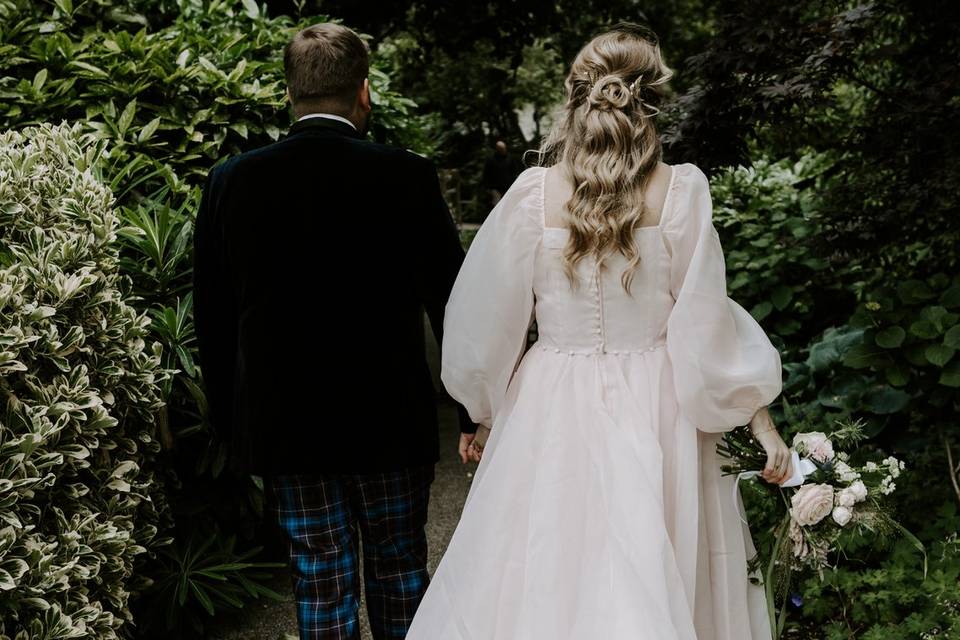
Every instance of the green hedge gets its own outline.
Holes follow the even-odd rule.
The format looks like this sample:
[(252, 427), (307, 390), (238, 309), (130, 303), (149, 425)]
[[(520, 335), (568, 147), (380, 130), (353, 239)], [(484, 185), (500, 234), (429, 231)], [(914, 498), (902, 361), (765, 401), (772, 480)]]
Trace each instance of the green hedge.
[(127, 604), (132, 592), (143, 585), (133, 574), (134, 560), (156, 539), (158, 516), (154, 499), (153, 459), (159, 448), (154, 436), (156, 416), (161, 404), (159, 384), (167, 374), (159, 367), (160, 345), (148, 342), (150, 320), (130, 304), (127, 279), (118, 272), (117, 220), (112, 195), (95, 173), (103, 146), (82, 141), (80, 126), (44, 126), (0, 134), (0, 392), (3, 404), (0, 443), (0, 638), (114, 638), (131, 617)]

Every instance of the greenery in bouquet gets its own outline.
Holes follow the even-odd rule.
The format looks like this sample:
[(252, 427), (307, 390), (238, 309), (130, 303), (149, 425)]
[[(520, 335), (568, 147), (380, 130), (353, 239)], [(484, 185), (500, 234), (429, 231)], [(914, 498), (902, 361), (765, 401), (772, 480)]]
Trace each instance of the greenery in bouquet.
[[(793, 455), (791, 477), (780, 485), (766, 483), (767, 489), (778, 497), (772, 503), (780, 506), (774, 531), (773, 546), (768, 553), (763, 578), (772, 630), (777, 638), (784, 632), (791, 581), (808, 573), (816, 573), (822, 581), (825, 568), (831, 567), (831, 558), (842, 551), (848, 539), (888, 539), (900, 533), (923, 553), (923, 544), (896, 520), (888, 503), (888, 497), (896, 488), (896, 480), (905, 469), (905, 463), (892, 456), (877, 460), (856, 454), (852, 448), (864, 438), (863, 423), (858, 420), (838, 420), (829, 435), (822, 431), (801, 431), (794, 434), (791, 444)], [(755, 476), (767, 463), (767, 454), (753, 436), (749, 427), (744, 426), (726, 433), (717, 448), (718, 454), (729, 461), (720, 466), (725, 475), (736, 474), (738, 480)], [(779, 611), (775, 608), (778, 600), (783, 603)]]

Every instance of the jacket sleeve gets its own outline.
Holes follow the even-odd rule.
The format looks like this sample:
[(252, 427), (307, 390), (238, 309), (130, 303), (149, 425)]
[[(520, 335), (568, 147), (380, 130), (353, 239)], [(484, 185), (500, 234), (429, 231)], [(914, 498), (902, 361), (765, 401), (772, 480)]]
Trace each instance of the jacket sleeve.
[[(412, 199), (420, 210), (413, 213), (419, 223), (414, 250), (415, 272), (415, 285), (419, 299), (429, 319), (430, 325), (442, 353), (445, 308), (465, 254), (461, 245), (458, 231), (444, 198), (436, 169), (432, 162), (416, 157), (418, 179), (414, 181), (418, 191)], [(461, 432), (472, 433), (476, 431), (476, 426), (470, 419), (464, 407), (458, 403), (458, 416)]]
[(234, 380), (237, 352), (237, 313), (227, 255), (222, 212), (218, 210), (224, 177), (224, 164), (210, 170), (205, 184), (195, 222), (193, 244), (193, 306), (194, 324), (203, 383), (206, 393), (208, 416), (213, 431), (223, 442), (229, 442), (233, 426)]

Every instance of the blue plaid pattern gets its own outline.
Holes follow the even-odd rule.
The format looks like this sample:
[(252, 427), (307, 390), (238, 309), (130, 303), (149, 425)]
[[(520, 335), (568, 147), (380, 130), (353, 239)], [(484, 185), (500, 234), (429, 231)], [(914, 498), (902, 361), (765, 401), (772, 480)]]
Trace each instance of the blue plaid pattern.
[(434, 464), (394, 472), (358, 475), (320, 474), (274, 476), (270, 481), (278, 520), (287, 542), (301, 640), (359, 640), (359, 572), (358, 551), (362, 539), (365, 593), (371, 629), (376, 640), (404, 638), (429, 582), (425, 530), (430, 486), (434, 478)]

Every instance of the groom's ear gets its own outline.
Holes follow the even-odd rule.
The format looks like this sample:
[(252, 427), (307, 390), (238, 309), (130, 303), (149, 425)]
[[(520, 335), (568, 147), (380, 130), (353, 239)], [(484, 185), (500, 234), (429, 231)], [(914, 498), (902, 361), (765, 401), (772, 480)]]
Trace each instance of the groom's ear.
[(372, 106), (370, 93), (369, 80), (365, 78), (361, 86), (358, 98), (359, 98), (359, 103), (364, 113), (370, 113)]

